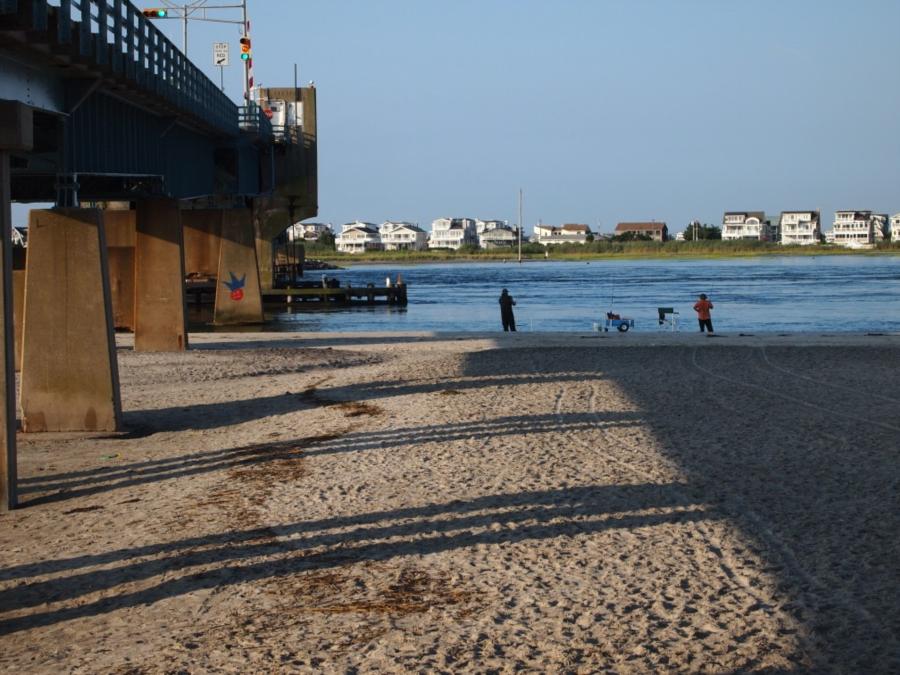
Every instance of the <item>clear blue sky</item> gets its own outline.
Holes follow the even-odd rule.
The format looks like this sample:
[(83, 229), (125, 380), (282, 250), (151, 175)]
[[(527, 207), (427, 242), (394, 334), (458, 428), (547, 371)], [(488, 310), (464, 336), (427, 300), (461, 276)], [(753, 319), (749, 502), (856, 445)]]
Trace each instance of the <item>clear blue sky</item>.
[[(900, 2), (894, 0), (495, 0), (250, 0), (256, 80), (266, 86), (290, 86), (296, 60), (303, 82), (316, 81), (319, 107), (320, 221), (406, 219), (425, 225), (441, 215), (515, 219), (518, 187), (526, 191), (526, 222), (584, 222), (607, 231), (621, 220), (664, 220), (677, 230), (693, 218), (719, 223), (724, 210), (821, 208), (827, 230), (836, 207), (900, 212)], [(211, 68), (211, 43), (216, 39), (237, 40), (237, 27), (193, 24), (189, 54), (218, 81), (218, 71)], [(229, 95), (240, 97), (239, 67), (232, 64), (227, 79)], [(180, 23), (170, 20), (159, 23), (180, 46)]]

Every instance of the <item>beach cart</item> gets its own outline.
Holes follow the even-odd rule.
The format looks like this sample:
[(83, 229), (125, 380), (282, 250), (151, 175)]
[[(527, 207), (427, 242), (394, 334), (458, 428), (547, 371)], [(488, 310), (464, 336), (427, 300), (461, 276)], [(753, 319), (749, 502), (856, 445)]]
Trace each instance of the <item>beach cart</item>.
[(608, 332), (610, 328), (614, 328), (623, 333), (634, 327), (634, 320), (629, 318), (623, 317), (612, 312), (607, 312), (604, 328), (604, 332)]

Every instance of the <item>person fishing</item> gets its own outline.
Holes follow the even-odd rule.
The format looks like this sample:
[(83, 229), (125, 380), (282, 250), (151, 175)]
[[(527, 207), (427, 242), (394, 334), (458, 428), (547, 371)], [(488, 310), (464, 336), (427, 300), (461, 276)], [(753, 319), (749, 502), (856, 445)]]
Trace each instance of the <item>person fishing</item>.
[(693, 307), (698, 317), (700, 331), (701, 333), (707, 330), (709, 334), (714, 332), (712, 324), (710, 310), (713, 310), (713, 303), (709, 301), (706, 294), (701, 293), (698, 300)]
[(501, 320), (504, 332), (516, 331), (515, 319), (513, 309), (516, 303), (513, 297), (508, 294), (508, 289), (503, 288), (499, 300), (501, 315)]

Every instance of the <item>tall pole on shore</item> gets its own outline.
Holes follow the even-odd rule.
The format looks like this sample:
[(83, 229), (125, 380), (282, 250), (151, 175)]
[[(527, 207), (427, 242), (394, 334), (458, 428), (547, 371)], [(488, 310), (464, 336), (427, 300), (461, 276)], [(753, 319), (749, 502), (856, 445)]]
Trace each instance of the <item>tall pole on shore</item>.
[[(245, 105), (249, 106), (250, 100), (250, 70), (249, 59), (243, 61), (244, 67), (244, 93)], [(242, 0), (242, 35), (247, 38), (249, 33), (248, 23), (247, 0)]]
[(519, 217), (518, 240), (518, 262), (522, 263), (522, 236), (524, 224), (523, 217), (523, 191), (520, 187), (519, 194)]

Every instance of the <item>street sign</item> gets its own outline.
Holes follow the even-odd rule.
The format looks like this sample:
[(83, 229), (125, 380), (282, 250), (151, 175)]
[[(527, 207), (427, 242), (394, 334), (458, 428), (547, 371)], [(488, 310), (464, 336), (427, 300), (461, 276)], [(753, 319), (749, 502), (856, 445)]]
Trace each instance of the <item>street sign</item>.
[(213, 61), (215, 66), (229, 66), (229, 45), (227, 42), (223, 43), (216, 42), (213, 46)]

